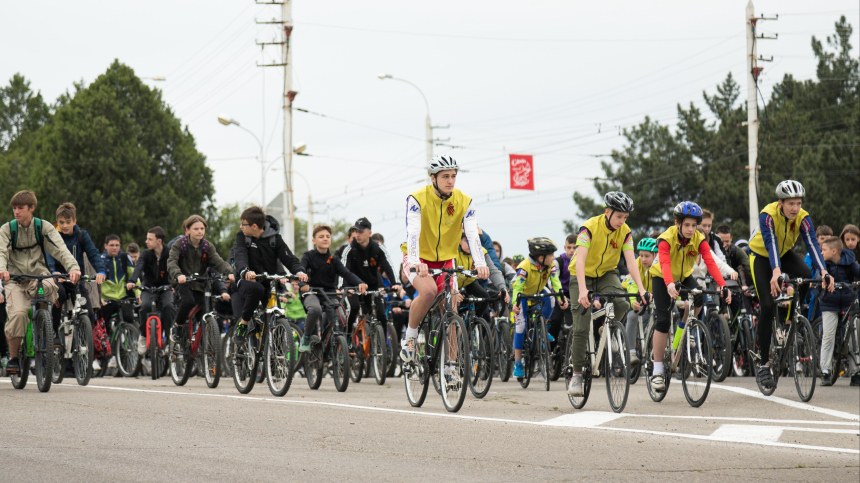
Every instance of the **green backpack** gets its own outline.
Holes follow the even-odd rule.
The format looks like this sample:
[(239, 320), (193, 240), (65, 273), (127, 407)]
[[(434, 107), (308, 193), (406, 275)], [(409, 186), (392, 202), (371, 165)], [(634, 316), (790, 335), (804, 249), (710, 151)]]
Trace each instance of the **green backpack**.
[(34, 217), (33, 220), (36, 240), (36, 244), (28, 247), (17, 247), (18, 235), (18, 225), (17, 220), (10, 221), (11, 243), (11, 248), (14, 250), (28, 250), (38, 246), (40, 247), (45, 263), (47, 263), (47, 258), (45, 254), (44, 243), (44, 237), (42, 227), (43, 220)]

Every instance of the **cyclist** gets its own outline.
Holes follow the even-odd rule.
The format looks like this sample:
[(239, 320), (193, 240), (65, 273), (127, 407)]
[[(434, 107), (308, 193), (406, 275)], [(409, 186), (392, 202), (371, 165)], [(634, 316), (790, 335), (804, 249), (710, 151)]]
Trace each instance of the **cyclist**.
[[(517, 274), (512, 285), (512, 297), (515, 302), (512, 309), (515, 316), (515, 331), (513, 343), (515, 360), (514, 377), (524, 378), (524, 367), (522, 356), (529, 305), (533, 305), (535, 301), (517, 300), (518, 294), (533, 295), (543, 290), (550, 282), (553, 292), (560, 292), (562, 287), (558, 277), (558, 271), (554, 264), (554, 253), (557, 249), (555, 242), (545, 237), (535, 237), (528, 240), (529, 257), (518, 265)], [(544, 319), (550, 320), (553, 309), (552, 304), (545, 298), (542, 307)], [(562, 297), (558, 297), (558, 304), (563, 311), (568, 308), (568, 301)]]
[[(569, 395), (580, 397), (584, 394), (582, 370), (585, 361), (587, 340), (592, 316), (590, 309), (583, 316), (582, 308), (591, 308), (592, 303), (588, 298), (587, 291), (606, 292), (624, 292), (619, 276), (619, 263), (623, 252), (627, 267), (636, 267), (636, 262), (633, 253), (633, 243), (631, 231), (626, 222), (633, 209), (633, 200), (621, 191), (610, 191), (604, 195), (604, 214), (591, 218), (584, 223), (578, 234), (574, 256), (569, 265), (570, 275), (576, 277), (576, 283), (570, 283), (570, 295), (573, 325), (570, 345), (571, 361), (573, 372), (568, 389)], [(638, 270), (632, 270), (629, 274), (633, 279), (643, 300), (647, 304), (650, 298), (646, 292)], [(616, 314), (620, 316), (629, 310), (629, 304), (626, 298), (616, 298), (612, 300)]]
[[(563, 245), (563, 250), (554, 261), (555, 267), (558, 271), (558, 278), (562, 288), (562, 292), (569, 293), (570, 272), (568, 267), (576, 249), (576, 240), (577, 236), (574, 234), (568, 234)], [(548, 327), (549, 337), (553, 340), (561, 331), (562, 324), (572, 328), (572, 317), (571, 312), (565, 309), (561, 309), (560, 305), (556, 305), (548, 321)]]
[(247, 335), (247, 326), (260, 302), (264, 302), (270, 290), (268, 284), (256, 281), (256, 275), (266, 273), (272, 274), (283, 273), (283, 269), (278, 266), (278, 261), (301, 281), (307, 281), (307, 276), (304, 269), (279, 233), (280, 225), (273, 216), (267, 215), (259, 206), (251, 206), (241, 213), (241, 230), (237, 233), (234, 247), (235, 263), (234, 273), (238, 280), (237, 291), (233, 295), (234, 316), (239, 316), (237, 309), (241, 307), (241, 318), (236, 328), (234, 339), (237, 343), (244, 343)]
[[(687, 294), (680, 294), (675, 285), (676, 280), (688, 289), (699, 289), (698, 281), (692, 275), (694, 265), (700, 255), (707, 268), (707, 271), (718, 285), (727, 302), (731, 304), (731, 293), (723, 289), (726, 285), (712, 254), (708, 240), (696, 227), (702, 222), (703, 211), (696, 203), (685, 201), (677, 204), (673, 211), (674, 225), (660, 235), (657, 240), (658, 246), (658, 260), (650, 268), (655, 305), (654, 314), (655, 328), (653, 338), (654, 369), (651, 378), (651, 385), (654, 390), (660, 392), (665, 390), (665, 379), (663, 361), (670, 321), (669, 309), (671, 302), (681, 296), (682, 300), (687, 300)], [(700, 311), (703, 304), (703, 297), (699, 295), (694, 297), (694, 303), (696, 314)], [(675, 336), (681, 338), (680, 330)]]
[[(429, 276), (429, 269), (452, 268), (461, 234), (464, 230), (471, 251), (479, 254), (482, 247), (477, 226), (476, 210), (471, 198), (455, 188), (459, 167), (457, 161), (448, 155), (440, 155), (433, 158), (428, 169), (431, 184), (417, 190), (408, 196), (406, 202), (406, 216), (407, 248), (403, 263), (409, 279), (418, 293), (411, 305), (407, 330), (401, 345), (401, 358), (405, 361), (415, 361), (419, 325), (429, 309), (438, 292), (444, 289), (444, 276), (439, 276), (432, 280)], [(485, 259), (479, 257), (474, 260), (479, 279), (488, 279), (489, 272)], [(456, 292), (456, 279), (452, 279), (452, 290)], [(454, 369), (446, 367), (446, 372)]]
[[(128, 282), (133, 272), (133, 265), (127, 254), (122, 251), (120, 237), (115, 234), (110, 234), (105, 238), (104, 251), (102, 258), (107, 276), (102, 286), (101, 308), (100, 313), (105, 323), (106, 330), (110, 330), (108, 326), (111, 317), (121, 311), (124, 321), (132, 322), (134, 313), (132, 306), (128, 304), (121, 304), (120, 300), (129, 297), (140, 297), (139, 289), (133, 292), (128, 287)], [(116, 368), (116, 355), (112, 355), (108, 368)], [(93, 368), (97, 371), (101, 369), (100, 363), (95, 358)]]
[[(162, 227), (157, 226), (148, 230), (145, 243), (147, 248), (140, 256), (126, 288), (133, 288), (140, 279), (146, 287), (157, 287), (171, 284), (167, 267), (170, 251), (164, 241), (166, 234)], [(174, 300), (174, 294), (170, 289), (158, 294), (157, 306), (161, 311), (162, 330), (168, 330), (171, 326), (175, 315)], [(141, 292), (140, 335), (138, 342), (138, 352), (143, 356), (146, 352), (146, 321), (150, 314), (149, 310), (152, 305), (152, 299), (157, 296), (150, 292)]]
[[(841, 314), (848, 310), (854, 300), (854, 295), (850, 287), (846, 287), (829, 295), (821, 300), (822, 320), (822, 330), (820, 364), (822, 371), (822, 386), (828, 386), (832, 385), (829, 369), (831, 365), (836, 332)], [(860, 265), (855, 259), (854, 252), (844, 247), (842, 242), (838, 237), (832, 236), (824, 240), (821, 246), (822, 253), (828, 272), (832, 274), (835, 282), (850, 283), (860, 279)], [(848, 359), (852, 386), (860, 386), (860, 370), (855, 363), (856, 354), (852, 354)]]
[[(486, 264), (490, 271), (490, 286), (494, 294), (498, 294), (507, 304), (510, 300), (505, 285), (505, 281), (501, 271), (496, 268), (487, 250), (482, 247), (483, 257)], [(460, 289), (460, 293), (456, 297), (457, 303), (462, 302), (464, 293), (479, 298), (485, 298), (489, 297), (489, 293), (479, 284), (473, 283), (476, 279), (462, 275), (458, 275), (457, 284)], [(469, 270), (475, 270), (475, 263), (464, 231), (461, 236), (459, 249), (455, 261), (455, 266), (461, 266)], [(475, 306), (477, 316), (485, 318), (486, 313), (489, 306), (489, 302), (481, 302)]]
[[(637, 246), (639, 256), (636, 260), (636, 267), (645, 292), (652, 293), (652, 278), (649, 271), (657, 256), (657, 241), (653, 238), (642, 238)], [(641, 302), (633, 300), (632, 305), (632, 310), (627, 313), (626, 326), (626, 335), (630, 357), (630, 367), (633, 371), (639, 366), (640, 362), (635, 346), (635, 342), (638, 336), (639, 318), (638, 312), (642, 309)], [(628, 276), (621, 284), (629, 293), (639, 293), (639, 288), (632, 276)], [(650, 307), (642, 316), (642, 328), (646, 331), (652, 315), (652, 311)]]
[[(766, 206), (761, 212), (759, 218), (759, 226), (749, 244), (748, 249), (753, 278), (760, 305), (760, 315), (757, 327), (757, 339), (759, 343), (759, 354), (762, 364), (758, 372), (758, 378), (764, 388), (774, 388), (774, 382), (770, 369), (770, 350), (775, 306), (774, 299), (781, 291), (779, 279), (785, 271), (799, 278), (811, 278), (811, 272), (804, 262), (801, 256), (792, 250), (798, 238), (802, 236), (815, 266), (820, 270), (822, 278), (828, 273), (818, 244), (814, 228), (809, 213), (802, 209), (802, 202), (805, 195), (805, 189), (798, 181), (787, 180), (779, 183), (775, 190), (778, 200)], [(799, 287), (801, 300), (805, 299), (808, 287)], [(829, 291), (833, 291), (833, 281), (831, 277), (829, 285), (821, 285)]]
[[(370, 221), (363, 216), (355, 222), (353, 240), (342, 252), (341, 261), (346, 270), (357, 276), (371, 290), (377, 290), (384, 285), (380, 276), (380, 269), (393, 282), (395, 279), (394, 272), (388, 260), (388, 253), (382, 245), (371, 239), (372, 234)], [(351, 328), (359, 313), (359, 303), (363, 304), (366, 314), (371, 310), (371, 297), (353, 294), (349, 296), (350, 310), (347, 319)], [(377, 318), (383, 323), (387, 323), (384, 303), (377, 303)]]
[[(52, 224), (33, 216), (38, 200), (32, 191), (24, 190), (15, 194), (10, 201), (15, 219), (0, 227), (0, 278), (5, 284), (8, 320), (5, 326), (5, 333), (11, 358), (7, 361), (6, 374), (15, 374), (21, 369), (17, 355), (23, 338), (25, 337), (31, 300), (36, 295), (37, 281), (32, 280), (21, 283), (10, 281), (10, 273), (36, 275), (50, 273), (47, 266), (45, 253), (48, 253), (69, 270), (70, 282), (77, 283), (81, 274), (79, 266)], [(56, 299), (57, 285), (53, 279), (47, 279), (42, 282), (46, 297)]]

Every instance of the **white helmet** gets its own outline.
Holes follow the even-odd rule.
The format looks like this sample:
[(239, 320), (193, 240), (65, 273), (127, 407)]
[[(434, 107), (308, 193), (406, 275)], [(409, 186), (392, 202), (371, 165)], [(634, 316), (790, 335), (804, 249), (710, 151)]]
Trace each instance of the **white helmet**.
[(792, 180), (786, 180), (779, 183), (774, 191), (780, 200), (794, 198), (805, 198), (805, 189), (799, 182)]
[(448, 155), (437, 155), (432, 158), (428, 170), (428, 174), (431, 175), (447, 170), (460, 170), (457, 161)]

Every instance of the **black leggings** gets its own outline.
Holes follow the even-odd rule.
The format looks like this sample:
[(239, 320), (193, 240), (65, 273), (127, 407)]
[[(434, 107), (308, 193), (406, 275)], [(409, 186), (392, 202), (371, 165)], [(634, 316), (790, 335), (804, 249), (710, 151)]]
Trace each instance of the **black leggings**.
[[(770, 284), (773, 274), (768, 257), (753, 255), (752, 265), (753, 280), (759, 300), (760, 310), (760, 317), (757, 324), (757, 334), (760, 350), (759, 354), (763, 363), (769, 362), (771, 340), (772, 336), (775, 304), (770, 291)], [(779, 259), (782, 273), (789, 274), (793, 277), (806, 278), (811, 278), (811, 271), (801, 256), (791, 249)], [(799, 291), (799, 300), (804, 300), (808, 291), (808, 286), (800, 286)]]
[(197, 305), (203, 305), (205, 296), (203, 292), (192, 290), (188, 283), (177, 284), (176, 293), (178, 297), (178, 307), (176, 312), (175, 325), (182, 325), (188, 323), (190, 311)]
[[(655, 331), (667, 334), (670, 327), (670, 312), (671, 298), (669, 294), (663, 278), (657, 277), (652, 278), (652, 284), (654, 303), (654, 314)], [(694, 277), (691, 276), (680, 282), (684, 288), (691, 289), (698, 289), (700, 288)], [(703, 295), (694, 295), (694, 307), (702, 307), (703, 303)], [(682, 300), (687, 300), (689, 294), (682, 293), (680, 296)]]

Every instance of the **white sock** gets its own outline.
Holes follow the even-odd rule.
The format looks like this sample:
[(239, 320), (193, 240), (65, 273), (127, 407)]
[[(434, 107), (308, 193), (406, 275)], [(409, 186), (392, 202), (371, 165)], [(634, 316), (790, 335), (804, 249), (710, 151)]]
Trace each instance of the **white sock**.
[(656, 362), (655, 360), (654, 365), (653, 374), (663, 374), (663, 362)]
[(419, 333), (418, 328), (415, 328), (407, 327), (406, 334), (406, 338), (417, 338)]

